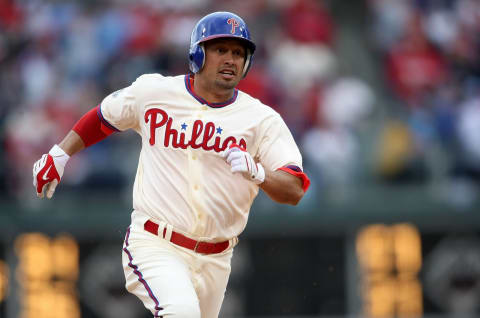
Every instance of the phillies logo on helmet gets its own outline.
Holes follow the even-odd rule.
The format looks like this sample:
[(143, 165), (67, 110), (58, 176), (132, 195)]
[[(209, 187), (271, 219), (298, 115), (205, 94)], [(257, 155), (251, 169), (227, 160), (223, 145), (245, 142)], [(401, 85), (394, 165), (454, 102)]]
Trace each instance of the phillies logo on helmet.
[(231, 32), (233, 35), (235, 32), (235, 30), (238, 26), (239, 28), (239, 23), (233, 18), (229, 18), (227, 21), (228, 24), (231, 24), (232, 27)]

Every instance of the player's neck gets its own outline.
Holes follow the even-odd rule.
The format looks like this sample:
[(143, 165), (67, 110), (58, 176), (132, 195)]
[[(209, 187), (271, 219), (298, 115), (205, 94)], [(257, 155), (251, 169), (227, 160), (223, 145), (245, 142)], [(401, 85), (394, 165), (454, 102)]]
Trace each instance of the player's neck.
[(210, 103), (221, 103), (225, 102), (229, 100), (233, 97), (234, 93), (234, 89), (227, 88), (215, 87), (202, 80), (201, 78), (192, 76), (193, 85), (192, 85), (194, 93)]

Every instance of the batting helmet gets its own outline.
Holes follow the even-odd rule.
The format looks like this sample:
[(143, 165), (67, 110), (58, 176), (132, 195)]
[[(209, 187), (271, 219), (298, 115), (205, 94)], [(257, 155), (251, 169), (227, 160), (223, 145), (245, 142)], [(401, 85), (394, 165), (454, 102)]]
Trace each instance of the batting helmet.
[(238, 15), (228, 12), (215, 12), (205, 16), (197, 23), (192, 32), (189, 54), (190, 70), (194, 73), (199, 72), (203, 67), (205, 60), (205, 52), (203, 44), (205, 42), (217, 38), (235, 38), (240, 39), (246, 44), (247, 52), (243, 73), (243, 78), (246, 75), (251, 65), (252, 57), (256, 47), (251, 38), (246, 23)]

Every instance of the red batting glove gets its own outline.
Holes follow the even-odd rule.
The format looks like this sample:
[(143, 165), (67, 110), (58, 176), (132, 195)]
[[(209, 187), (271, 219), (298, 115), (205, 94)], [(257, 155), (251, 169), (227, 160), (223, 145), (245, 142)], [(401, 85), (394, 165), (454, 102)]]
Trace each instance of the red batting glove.
[(40, 198), (44, 198), (44, 192), (46, 189), (46, 195), (49, 199), (53, 196), (56, 187), (60, 181), (63, 174), (65, 165), (70, 157), (58, 146), (54, 145), (48, 154), (44, 154), (33, 166), (33, 184), (36, 189), (37, 196)]

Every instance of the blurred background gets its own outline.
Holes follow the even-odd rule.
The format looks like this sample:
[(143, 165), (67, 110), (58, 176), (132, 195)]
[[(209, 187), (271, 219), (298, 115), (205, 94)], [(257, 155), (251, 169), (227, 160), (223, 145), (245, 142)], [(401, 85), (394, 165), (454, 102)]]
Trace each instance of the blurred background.
[(188, 72), (187, 56), (190, 33), (197, 20), (211, 11), (225, 10), (235, 12), (246, 20), (257, 46), (253, 67), (239, 87), (278, 111), (289, 126), (304, 156), (304, 168), (313, 183), (298, 207), (280, 206), (260, 194), (251, 210), (250, 221), (234, 254), (232, 274), (220, 317), (462, 317), (478, 317), (480, 300), (479, 188), (480, 174), (480, 0), (225, 0), (126, 0), (72, 1), (0, 0), (0, 317), (13, 318), (110, 318), (150, 317), (138, 300), (125, 292), (120, 249), (131, 212), (131, 194), (141, 140), (132, 131), (114, 135), (72, 158), (53, 200), (37, 200), (32, 184), (32, 164), (62, 138), (79, 118), (110, 93), (128, 85), (143, 73), (182, 74)]

